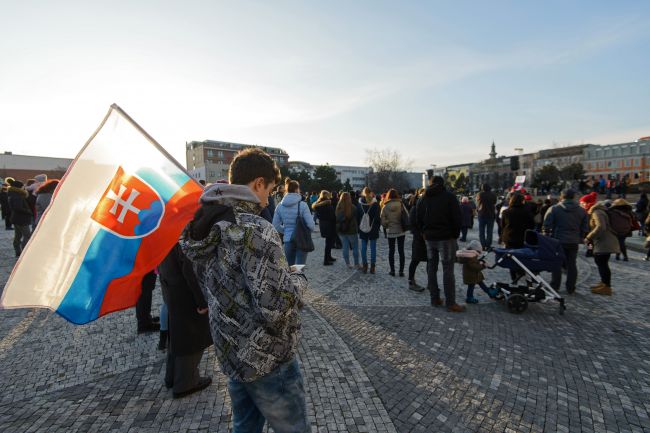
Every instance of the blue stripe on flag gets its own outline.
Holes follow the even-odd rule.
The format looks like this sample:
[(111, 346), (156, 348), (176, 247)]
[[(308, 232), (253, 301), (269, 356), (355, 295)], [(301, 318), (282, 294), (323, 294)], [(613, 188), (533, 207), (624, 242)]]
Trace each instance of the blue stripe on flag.
[(162, 176), (154, 170), (147, 168), (141, 168), (135, 173), (140, 177), (159, 193), (165, 204), (169, 201), (190, 178), (189, 176), (179, 170), (174, 173), (165, 174), (165, 176)]
[(107, 231), (101, 230), (92, 241), (85, 256), (82, 264), (72, 284), (56, 312), (75, 324), (85, 324), (98, 318), (105, 293), (111, 281), (128, 274), (132, 271), (140, 244), (142, 239), (127, 239), (121, 238)]

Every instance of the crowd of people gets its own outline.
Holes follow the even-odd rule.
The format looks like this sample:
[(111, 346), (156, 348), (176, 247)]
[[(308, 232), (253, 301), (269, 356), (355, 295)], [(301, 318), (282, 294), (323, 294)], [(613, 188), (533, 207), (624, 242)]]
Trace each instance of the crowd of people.
[[(332, 250), (338, 244), (346, 265), (351, 268), (358, 268), (364, 273), (375, 273), (377, 268), (377, 242), (382, 231), (388, 243), (388, 275), (404, 277), (405, 267), (405, 240), (408, 232), (412, 232), (411, 259), (408, 271), (408, 287), (418, 292), (425, 290), (415, 282), (415, 272), (419, 263), (434, 258), (427, 283), (434, 305), (440, 302), (436, 293), (437, 282), (434, 277), (440, 262), (443, 268), (443, 286), (448, 285), (447, 306), (452, 311), (462, 311), (462, 307), (456, 304), (450, 286), (457, 240), (466, 244), (466, 249), (485, 251), (493, 248), (493, 232), (496, 224), (498, 236), (497, 244), (508, 249), (524, 248), (525, 230), (534, 230), (558, 239), (562, 245), (566, 258), (565, 267), (567, 275), (566, 288), (568, 294), (575, 293), (577, 277), (577, 257), (580, 244), (586, 243), (588, 256), (593, 256), (602, 280), (592, 291), (599, 294), (611, 294), (611, 274), (608, 263), (612, 254), (618, 260), (629, 261), (625, 240), (634, 235), (647, 236), (646, 226), (650, 226), (647, 194), (643, 193), (634, 205), (621, 198), (598, 202), (598, 193), (594, 192), (578, 197), (577, 190), (566, 189), (557, 199), (550, 196), (536, 200), (523, 188), (515, 188), (506, 195), (499, 198), (486, 183), (475, 197), (467, 196), (460, 197), (459, 212), (456, 207), (456, 197), (442, 193), (438, 178), (429, 188), (408, 192), (401, 196), (394, 188), (378, 196), (368, 187), (358, 192), (338, 192), (322, 191), (303, 194), (297, 182), (288, 180), (286, 184), (278, 188), (273, 198), (279, 203), (272, 221), (279, 233), (290, 237), (296, 218), (300, 215), (308, 227), (313, 228), (315, 222), (319, 223), (321, 236), (325, 239), (323, 266), (331, 266), (336, 259), (332, 255)], [(472, 286), (481, 278), (463, 278), (468, 287), (466, 303), (476, 303)], [(305, 264), (308, 251), (301, 251), (297, 255), (286, 253), (290, 264)], [(467, 243), (468, 230), (474, 227), (475, 218), (478, 223), (478, 243)], [(427, 241), (449, 240), (448, 245), (427, 252)], [(551, 286), (557, 291), (560, 287), (561, 272), (553, 272)], [(516, 271), (510, 270), (513, 281), (522, 275)], [(418, 220), (417, 211), (418, 205), (425, 209)], [(650, 245), (646, 245), (648, 251), (643, 260), (650, 260)], [(472, 265), (464, 264), (463, 275), (471, 274), (465, 268)], [(396, 251), (399, 259), (398, 269), (395, 263)], [(299, 202), (302, 206), (299, 215), (296, 209)], [(287, 188), (291, 191), (287, 195), (281, 192)], [(370, 246), (370, 262), (368, 262), (368, 246)], [(359, 258), (359, 240), (361, 245)]]
[[(534, 200), (523, 188), (514, 188), (504, 197), (498, 197), (486, 183), (475, 197), (458, 197), (446, 188), (443, 177), (432, 176), (429, 187), (403, 194), (393, 189), (378, 194), (367, 187), (360, 191), (326, 191), (303, 193), (295, 179), (281, 182), (279, 169), (268, 154), (254, 148), (241, 151), (231, 163), (228, 182), (206, 185), (200, 201), (201, 206), (163, 262), (143, 278), (140, 298), (136, 306), (139, 333), (160, 331), (159, 349), (167, 351), (167, 365), (164, 383), (177, 399), (204, 389), (213, 381), (200, 375), (198, 368), (205, 348), (213, 344), (222, 371), (228, 376), (234, 432), (261, 432), (266, 422), (277, 432), (309, 432), (303, 380), (296, 355), (301, 324), (300, 312), (308, 279), (301, 270), (314, 246), (310, 236), (317, 227), (324, 240), (323, 266), (332, 266), (336, 260), (332, 251), (339, 248), (345, 265), (364, 274), (382, 272), (396, 278), (408, 277), (408, 288), (418, 292), (429, 291), (431, 305), (458, 314), (467, 308), (456, 301), (455, 264), (461, 264), (466, 304), (478, 303), (473, 291), (477, 285), (493, 299), (497, 291), (485, 283), (485, 263), (479, 254), (492, 249), (495, 224), (498, 232), (497, 244), (514, 250), (523, 247), (525, 230), (537, 230), (560, 241), (565, 254), (566, 290), (569, 294), (576, 292), (578, 246), (585, 242), (587, 254), (595, 259), (601, 281), (590, 290), (599, 295), (612, 295), (610, 256), (629, 261), (625, 241), (635, 233), (649, 235), (650, 221), (647, 196), (643, 193), (634, 206), (623, 199), (598, 201), (597, 191), (580, 197), (573, 189), (564, 190), (559, 199)], [(0, 197), (6, 228), (15, 230), (14, 245), (18, 257), (52, 197), (58, 181), (42, 175), (23, 183), (6, 177)], [(151, 294), (159, 277), (164, 298), (159, 317), (151, 316)], [(388, 245), (387, 268), (377, 262), (377, 245), (382, 234)], [(415, 283), (416, 270), (420, 262), (426, 262), (427, 276), (426, 288)], [(551, 286), (559, 291), (563, 272), (553, 272)], [(411, 239), (411, 259), (406, 276), (406, 238)], [(478, 223), (479, 239), (467, 239), (476, 219)], [(442, 267), (442, 291), (436, 276)], [(511, 274), (513, 281), (520, 277), (515, 270)]]
[(9, 177), (0, 180), (2, 187), (0, 191), (0, 207), (2, 218), (5, 222), (5, 230), (14, 230), (14, 239), (13, 244), (16, 258), (20, 256), (43, 214), (51, 202), (53, 194), (59, 182), (58, 179), (48, 179), (46, 174), (40, 174), (25, 182)]

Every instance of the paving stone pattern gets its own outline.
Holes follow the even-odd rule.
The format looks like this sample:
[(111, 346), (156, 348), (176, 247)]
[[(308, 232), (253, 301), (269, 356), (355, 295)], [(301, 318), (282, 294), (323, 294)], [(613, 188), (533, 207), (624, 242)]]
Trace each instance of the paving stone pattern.
[[(388, 276), (387, 241), (379, 239), (378, 271), (375, 276), (346, 268), (340, 257), (334, 266), (322, 267), (322, 240), (315, 237), (317, 251), (309, 255), (306, 271), (311, 285), (303, 315), (303, 335), (298, 353), (306, 384), (308, 410), (313, 432), (650, 432), (650, 330), (648, 310), (650, 263), (641, 261), (642, 254), (630, 250), (630, 262), (612, 261), (614, 296), (607, 298), (591, 294), (588, 288), (599, 280), (593, 261), (580, 255), (578, 292), (567, 299), (567, 313), (560, 317), (556, 304), (532, 304), (521, 316), (508, 313), (504, 306), (479, 293), (480, 304), (468, 306), (467, 313), (455, 314), (430, 306), (428, 294), (409, 291), (405, 278)], [(137, 335), (134, 311), (117, 312), (85, 326), (76, 326), (43, 309), (0, 310), (0, 432), (230, 432), (230, 405), (225, 378), (219, 371), (213, 350), (205, 350), (200, 373), (212, 376), (213, 384), (203, 392), (175, 401), (162, 382), (165, 354), (156, 350), (157, 334)], [(5, 282), (15, 262), (11, 245), (11, 231), (0, 233), (0, 284)], [(488, 281), (508, 281), (508, 271), (499, 268), (485, 272)], [(459, 266), (457, 270), (457, 300), (465, 300)], [(426, 263), (420, 264), (415, 280), (426, 284)], [(160, 304), (160, 291), (155, 290), (154, 311)], [(408, 266), (411, 242), (407, 239), (406, 253)]]

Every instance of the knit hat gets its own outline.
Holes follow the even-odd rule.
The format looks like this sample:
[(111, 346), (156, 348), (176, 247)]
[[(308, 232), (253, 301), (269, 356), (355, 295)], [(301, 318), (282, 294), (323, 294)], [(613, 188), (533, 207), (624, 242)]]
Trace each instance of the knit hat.
[(38, 174), (40, 175), (37, 175), (33, 178), (39, 183), (44, 183), (48, 179), (46, 174)]
[(10, 185), (16, 188), (22, 188), (24, 184), (20, 181), (16, 180), (13, 180)]
[(598, 198), (598, 194), (596, 192), (592, 192), (588, 194), (583, 196), (579, 199), (579, 203), (584, 203), (591, 206), (596, 203), (596, 202)]
[(474, 240), (470, 241), (467, 247), (467, 249), (473, 250), (475, 251), (482, 252), (482, 247), (479, 241), (477, 240)]

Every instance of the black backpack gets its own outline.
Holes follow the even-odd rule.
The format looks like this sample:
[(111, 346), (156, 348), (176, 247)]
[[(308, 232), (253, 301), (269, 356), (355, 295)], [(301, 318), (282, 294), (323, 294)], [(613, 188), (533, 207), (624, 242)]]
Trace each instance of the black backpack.
[(297, 249), (302, 251), (309, 252), (314, 251), (315, 247), (311, 236), (311, 232), (305, 223), (301, 215), (300, 208), (300, 203), (298, 203), (298, 214), (296, 220), (296, 224), (293, 232), (291, 241), (292, 241)]
[(627, 236), (632, 230), (632, 222), (630, 216), (623, 212), (615, 209), (609, 208), (607, 212), (611, 229), (617, 236)]

